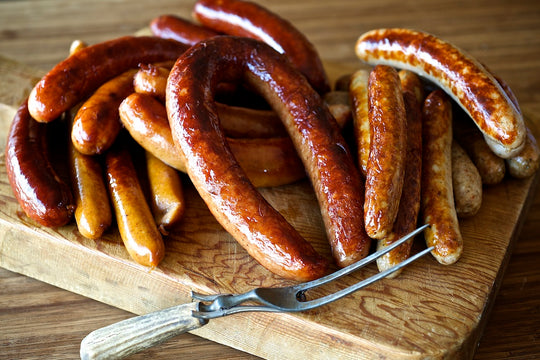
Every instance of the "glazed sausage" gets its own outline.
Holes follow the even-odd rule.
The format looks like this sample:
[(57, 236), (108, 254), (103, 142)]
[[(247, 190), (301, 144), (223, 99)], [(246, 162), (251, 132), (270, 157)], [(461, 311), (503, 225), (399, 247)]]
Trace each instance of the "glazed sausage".
[[(290, 65), (288, 60), (264, 43), (253, 39), (221, 36), (197, 44), (178, 59), (170, 74), (167, 90), (167, 110), (175, 143), (186, 156), (186, 164), (190, 178), (218, 221), (245, 247), (250, 254), (270, 270), (289, 278), (302, 279), (315, 278), (324, 273), (324, 261), (281, 215), (265, 201), (248, 180), (233, 156), (218, 125), (219, 121), (213, 102), (213, 84), (219, 83), (223, 77), (241, 79), (260, 92), (281, 118), (308, 172), (318, 199), (328, 236), (336, 262), (341, 266), (350, 264), (366, 254), (369, 248), (369, 239), (365, 233), (363, 223), (363, 185), (338, 126), (319, 96), (300, 73)], [(196, 103), (206, 103), (207, 107), (196, 107)], [(220, 55), (229, 52), (236, 56), (227, 57)], [(198, 76), (185, 76), (197, 72)]]
[(452, 166), (452, 178), (455, 206), (456, 211), (458, 218), (462, 218), (471, 217), (477, 214), (480, 209), (482, 202), (482, 180), (478, 170), (463, 148), (455, 141), (453, 141), (451, 150)]
[(402, 191), (407, 147), (406, 136), (406, 115), (399, 77), (397, 72), (394, 68), (384, 65), (377, 65), (370, 73), (368, 84), (368, 112), (370, 127), (370, 145), (369, 156), (366, 170), (365, 199), (364, 211), (366, 231), (371, 238), (380, 239), (386, 236), (392, 229), (398, 210)]
[(116, 138), (121, 129), (121, 123), (119, 119), (118, 108), (123, 99), (134, 91), (133, 80), (136, 70), (128, 70), (122, 74), (108, 81), (99, 87), (82, 105), (75, 116), (72, 127), (71, 135), (71, 139), (75, 148), (83, 154), (90, 155), (101, 154), (111, 146)]
[(117, 222), (120, 235), (129, 254), (139, 264), (155, 268), (164, 257), (165, 249), (161, 234), (158, 229), (140, 184), (130, 155), (124, 144), (118, 141), (106, 152), (105, 159), (107, 184)]
[(139, 63), (149, 63), (167, 60), (173, 60), (186, 50), (187, 46), (172, 40), (143, 36), (138, 37), (126, 36), (89, 46), (76, 52), (63, 61), (59, 63), (38, 82), (31, 92), (28, 102), (29, 111), (33, 118), (41, 122), (51, 121), (77, 104), (104, 82), (132, 68), (136, 68)]
[(206, 27), (195, 24), (189, 21), (174, 15), (161, 15), (152, 20), (150, 24), (150, 28), (153, 34), (161, 38), (172, 39), (184, 44), (191, 46), (203, 40), (216, 36), (221, 34)]
[[(228, 138), (228, 143), (238, 162), (254, 185), (258, 187), (277, 186), (292, 183), (305, 177), (305, 170), (289, 138), (281, 137), (279, 138), (255, 139), (240, 139)], [(119, 108), (122, 122), (133, 138), (144, 148), (170, 166), (182, 172), (186, 172), (185, 158), (179, 150), (174, 145), (165, 107), (154, 98), (140, 94), (132, 94), (123, 102)]]
[(163, 235), (167, 235), (170, 228), (177, 224), (182, 218), (185, 211), (185, 204), (182, 184), (181, 179), (176, 169), (169, 166), (147, 151), (145, 152), (146, 168), (150, 193), (150, 207), (154, 216), (155, 221), (160, 231)]
[(491, 149), (498, 155), (504, 158), (508, 158), (517, 155), (524, 145), (526, 137), (526, 132), (523, 118), (501, 87), (493, 77), (479, 62), (456, 47), (430, 34), (406, 29), (380, 29), (364, 33), (357, 41), (355, 50), (358, 57), (365, 62), (372, 64), (386, 64), (399, 68), (411, 70), (434, 82), (455, 99), (474, 121), (483, 134)]
[(536, 140), (531, 130), (527, 127), (527, 140), (524, 149), (516, 156), (505, 161), (510, 175), (516, 178), (526, 178), (531, 176), (540, 168), (540, 151)]
[(27, 100), (18, 109), (9, 130), (5, 152), (6, 164), (8, 179), (18, 202), (27, 216), (45, 226), (52, 227), (57, 227), (65, 225), (71, 220), (74, 209), (72, 193), (68, 183), (62, 180), (51, 163), (47, 140), (47, 125), (34, 121), (28, 111)]
[(432, 253), (440, 264), (453, 264), (460, 258), (463, 248), (463, 243), (454, 203), (451, 162), (452, 130), (452, 112), (450, 100), (442, 90), (435, 90), (428, 95), (423, 105), (423, 149), (421, 195), (421, 211), (423, 215), (423, 222), (431, 226), (425, 230), (425, 238), (428, 247), (434, 246)]
[(371, 138), (368, 110), (368, 87), (369, 71), (361, 69), (351, 75), (349, 89), (353, 110), (353, 129), (359, 167), (364, 177), (366, 176)]
[(218, 32), (230, 35), (254, 38), (265, 42), (277, 51), (285, 54), (292, 62), (306, 77), (315, 90), (322, 94), (330, 90), (329, 83), (321, 61), (316, 49), (302, 33), (289, 22), (259, 5), (248, 1), (232, 0), (198, 0), (194, 6), (193, 15), (201, 24)]
[(421, 80), (417, 74), (411, 71), (407, 70), (400, 70), (398, 73), (400, 80), (401, 86), (404, 93), (408, 92), (412, 92), (415, 96), (416, 100), (419, 104), (423, 104), (424, 98), (425, 98), (424, 87)]
[[(377, 249), (379, 250), (390, 245), (416, 228), (420, 206), (422, 162), (422, 116), (420, 108), (420, 104), (417, 100), (417, 91), (408, 90), (403, 92), (404, 101), (407, 118), (407, 150), (403, 189), (399, 204), (399, 210), (392, 231), (385, 237), (377, 242)], [(410, 240), (377, 259), (377, 265), (380, 272), (384, 271), (398, 264), (407, 259), (410, 255), (413, 239)], [(389, 275), (389, 277), (396, 277), (402, 271), (401, 269)]]

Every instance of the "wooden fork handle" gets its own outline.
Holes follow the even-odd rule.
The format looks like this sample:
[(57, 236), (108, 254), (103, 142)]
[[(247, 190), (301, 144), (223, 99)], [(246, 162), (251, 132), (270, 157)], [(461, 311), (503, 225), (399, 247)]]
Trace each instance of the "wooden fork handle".
[(192, 316), (192, 312), (198, 309), (199, 302), (191, 302), (140, 316), (127, 319), (110, 325), (92, 332), (81, 341), (80, 355), (82, 360), (91, 359), (121, 359), (133, 354), (161, 343), (175, 336), (198, 328), (206, 324), (207, 320), (197, 318)]

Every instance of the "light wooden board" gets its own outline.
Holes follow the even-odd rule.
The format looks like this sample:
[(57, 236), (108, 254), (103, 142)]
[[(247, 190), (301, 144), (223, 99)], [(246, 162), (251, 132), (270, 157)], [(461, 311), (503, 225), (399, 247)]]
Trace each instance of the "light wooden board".
[[(483, 207), (476, 217), (461, 223), (465, 249), (462, 259), (452, 266), (442, 266), (429, 256), (408, 267), (398, 279), (386, 279), (333, 304), (301, 314), (282, 314), (262, 313), (240, 314), (215, 320), (193, 333), (268, 359), (329, 358), (358, 359), (392, 358), (399, 359), (426, 359), (468, 358), (472, 355), (492, 303), (528, 203), (528, 196), (537, 181), (536, 177), (525, 180), (506, 179), (502, 184), (485, 189)], [(158, 268), (151, 271), (133, 262), (128, 256), (116, 231), (110, 231), (100, 240), (89, 240), (82, 237), (73, 224), (57, 229), (44, 228), (29, 220), (21, 211), (13, 196), (6, 177), (4, 155), (0, 159), (0, 266), (137, 314), (141, 314), (188, 301), (191, 290), (206, 293), (238, 293), (260, 286), (279, 286), (291, 283), (271, 274), (250, 258), (246, 253), (216, 222), (185, 177), (187, 205), (185, 220), (166, 238), (167, 255)], [(301, 182), (293, 185), (262, 190), (265, 197), (325, 256), (330, 257), (316, 200), (308, 183)], [(25, 97), (40, 72), (0, 57), (0, 145), (4, 149), (6, 133), (16, 105)], [(377, 272), (374, 264), (326, 288), (324, 292), (336, 290)], [(332, 64), (327, 67), (332, 77), (349, 72), (351, 66)], [(415, 244), (416, 249), (424, 246), (420, 237)]]

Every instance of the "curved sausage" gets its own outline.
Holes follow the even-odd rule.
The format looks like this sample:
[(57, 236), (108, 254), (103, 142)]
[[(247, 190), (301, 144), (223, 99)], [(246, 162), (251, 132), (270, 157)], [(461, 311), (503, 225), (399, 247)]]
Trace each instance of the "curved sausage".
[(369, 71), (361, 69), (354, 73), (350, 78), (349, 84), (349, 89), (353, 110), (353, 127), (355, 143), (357, 151), (357, 157), (360, 169), (364, 177), (366, 176), (370, 149), (371, 136), (369, 120), (368, 91), (368, 87)]
[(29, 114), (26, 100), (18, 109), (9, 130), (5, 152), (6, 164), (8, 179), (18, 202), (27, 216), (45, 226), (52, 227), (57, 227), (65, 225), (71, 220), (74, 210), (73, 199), (70, 186), (64, 182), (54, 169), (50, 159), (47, 143), (47, 125), (35, 121)]
[(423, 105), (423, 149), (421, 195), (421, 211), (423, 215), (423, 222), (430, 225), (424, 233), (426, 241), (428, 247), (434, 246), (432, 253), (440, 264), (451, 264), (456, 262), (460, 257), (463, 250), (463, 242), (454, 203), (452, 179), (451, 149), (452, 141), (452, 112), (450, 100), (442, 90), (435, 90), (428, 95)]
[[(305, 177), (305, 170), (289, 138), (281, 137), (280, 138), (250, 139), (240, 139), (228, 138), (227, 141), (235, 157), (250, 180), (257, 187), (278, 186), (295, 182)], [(167, 164), (176, 169), (186, 173), (185, 158), (175, 145), (173, 141), (165, 107), (154, 98), (140, 94), (135, 93), (126, 98), (119, 108), (122, 122), (131, 135), (141, 146)]]
[(155, 268), (163, 258), (165, 254), (165, 248), (161, 234), (158, 229), (140, 184), (130, 155), (124, 144), (116, 142), (105, 155), (107, 185), (117, 222), (120, 235), (129, 254), (139, 264)]
[[(403, 92), (404, 101), (407, 118), (407, 150), (403, 189), (399, 204), (399, 210), (392, 231), (385, 237), (377, 242), (377, 249), (379, 250), (390, 245), (415, 229), (417, 224), (421, 198), (422, 149), (422, 116), (420, 108), (420, 104), (417, 100), (418, 93), (407, 86), (408, 90)], [(413, 241), (411, 239), (403, 244), (377, 259), (377, 265), (380, 272), (384, 271), (400, 263), (408, 258), (410, 254)], [(391, 277), (397, 276), (402, 270), (401, 269), (389, 275)]]
[(199, 42), (215, 36), (221, 35), (219, 33), (208, 28), (191, 22), (187, 20), (174, 15), (162, 15), (153, 19), (150, 24), (150, 29), (154, 35), (161, 38), (172, 39), (187, 45), (192, 46)]
[(380, 239), (386, 236), (392, 229), (398, 210), (404, 181), (405, 161), (407, 148), (406, 133), (406, 115), (399, 77), (397, 72), (394, 68), (384, 65), (378, 65), (371, 71), (368, 82), (368, 112), (370, 127), (370, 145), (369, 156), (366, 170), (365, 199), (364, 211), (366, 232), (371, 238)]
[[(369, 239), (365, 233), (363, 223), (363, 186), (339, 128), (320, 98), (301, 74), (292, 67), (287, 59), (265, 44), (254, 39), (221, 36), (197, 44), (178, 59), (170, 74), (167, 90), (167, 110), (175, 143), (186, 156), (186, 164), (190, 178), (216, 218), (250, 254), (270, 270), (289, 278), (303, 279), (316, 278), (324, 273), (324, 261), (281, 215), (267, 203), (249, 181), (234, 158), (218, 125), (219, 121), (213, 101), (214, 85), (224, 78), (242, 79), (258, 90), (281, 118), (308, 172), (320, 205), (322, 215), (336, 262), (341, 266), (350, 264), (366, 254), (369, 248)], [(196, 107), (197, 103), (206, 103), (205, 107)], [(235, 55), (226, 57), (227, 52)]]
[(474, 121), (483, 134), (490, 147), (497, 155), (507, 158), (517, 155), (524, 145), (526, 137), (526, 132), (523, 118), (501, 87), (493, 77), (479, 62), (456, 47), (430, 34), (406, 29), (380, 29), (364, 33), (357, 41), (355, 50), (358, 57), (365, 62), (372, 64), (386, 64), (399, 68), (411, 70), (434, 82), (457, 101)]
[(477, 214), (480, 209), (482, 202), (482, 180), (478, 170), (463, 148), (455, 141), (453, 141), (451, 150), (452, 166), (452, 179), (454, 196), (456, 213), (459, 218), (471, 217)]
[(121, 124), (118, 113), (118, 107), (125, 97), (134, 92), (133, 81), (136, 70), (128, 70), (122, 74), (106, 82), (97, 89), (81, 106), (75, 116), (72, 127), (71, 136), (72, 143), (77, 150), (83, 154), (90, 155), (101, 154), (111, 146), (116, 138), (121, 129)]
[(76, 52), (63, 61), (59, 63), (42, 78), (35, 86), (31, 92), (28, 102), (29, 111), (33, 118), (41, 122), (50, 122), (81, 101), (100, 85), (111, 78), (132, 68), (136, 68), (139, 63), (149, 63), (175, 59), (186, 50), (187, 46), (172, 40), (146, 36), (135, 37), (127, 36), (89, 46)]
[(218, 32), (230, 35), (254, 38), (263, 41), (280, 53), (284, 53), (308, 80), (315, 90), (322, 94), (330, 90), (328, 79), (319, 56), (315, 48), (303, 34), (289, 22), (265, 8), (252, 2), (236, 0), (198, 0), (194, 6), (193, 15), (203, 25)]
[(510, 175), (516, 178), (526, 178), (532, 176), (540, 167), (540, 151), (536, 140), (531, 130), (527, 127), (527, 140), (524, 149), (516, 156), (505, 160)]

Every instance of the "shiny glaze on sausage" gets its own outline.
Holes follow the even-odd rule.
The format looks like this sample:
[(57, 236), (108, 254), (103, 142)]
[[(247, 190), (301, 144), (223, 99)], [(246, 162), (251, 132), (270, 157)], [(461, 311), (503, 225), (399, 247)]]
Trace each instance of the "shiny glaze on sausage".
[(211, 29), (192, 22), (175, 15), (170, 15), (166, 14), (157, 17), (152, 20), (150, 24), (150, 29), (154, 35), (161, 38), (172, 39), (187, 45), (191, 46), (203, 40), (219, 35), (219, 33)]
[(525, 125), (522, 117), (504, 91), (491, 74), (475, 59), (453, 45), (430, 34), (406, 29), (380, 29), (367, 32), (358, 39), (355, 50), (358, 57), (365, 62), (372, 64), (386, 64), (399, 68), (411, 70), (434, 82), (456, 100), (475, 122), (493, 151), (501, 157), (508, 158), (517, 154), (524, 145), (526, 137)]
[(146, 36), (126, 36), (86, 47), (76, 52), (55, 66), (38, 82), (31, 92), (28, 102), (29, 111), (33, 118), (41, 122), (50, 122), (77, 104), (104, 82), (132, 68), (136, 68), (139, 63), (149, 63), (175, 59), (186, 50), (187, 46), (172, 40)]
[(352, 74), (349, 81), (349, 90), (353, 111), (353, 126), (354, 136), (357, 154), (357, 160), (360, 169), (364, 177), (366, 176), (371, 138), (368, 110), (368, 87), (369, 71), (367, 70), (361, 69)]
[[(365, 233), (363, 223), (363, 185), (338, 126), (319, 96), (288, 60), (264, 43), (253, 39), (221, 36), (197, 44), (180, 57), (171, 71), (169, 78), (166, 103), (174, 141), (184, 154), (190, 178), (216, 218), (250, 254), (270, 270), (290, 278), (301, 279), (316, 278), (324, 273), (324, 262), (311, 247), (279, 213), (267, 203), (249, 181), (234, 157), (219, 126), (219, 120), (213, 100), (214, 85), (226, 79), (242, 79), (261, 94), (281, 118), (307, 170), (319, 202), (328, 237), (337, 263), (341, 266), (350, 264), (366, 254), (369, 248), (369, 239)], [(203, 102), (205, 107), (194, 105)]]

